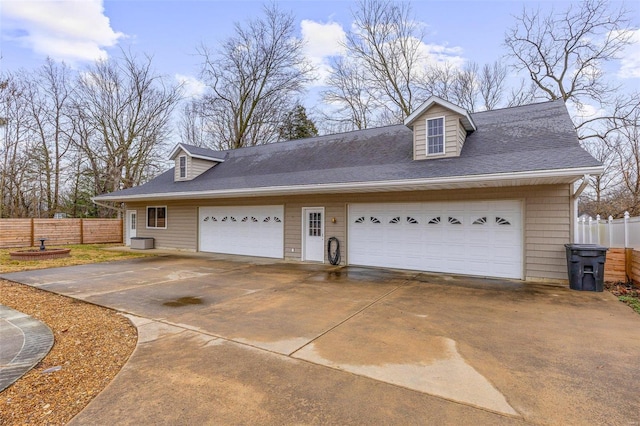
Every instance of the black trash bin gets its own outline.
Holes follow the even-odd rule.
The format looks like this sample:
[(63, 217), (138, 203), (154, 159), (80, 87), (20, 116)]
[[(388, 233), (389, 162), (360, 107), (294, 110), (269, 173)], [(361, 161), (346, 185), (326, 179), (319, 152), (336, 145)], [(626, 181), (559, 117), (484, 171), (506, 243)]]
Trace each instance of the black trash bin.
[(570, 288), (574, 290), (603, 292), (604, 270), (605, 265), (607, 248), (605, 247), (593, 244), (565, 244)]

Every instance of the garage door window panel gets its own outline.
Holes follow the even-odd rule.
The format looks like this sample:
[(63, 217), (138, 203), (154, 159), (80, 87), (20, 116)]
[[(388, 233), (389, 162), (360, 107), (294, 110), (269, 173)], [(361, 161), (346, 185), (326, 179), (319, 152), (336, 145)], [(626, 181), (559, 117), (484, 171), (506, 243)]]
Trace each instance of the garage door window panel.
[(147, 209), (147, 228), (156, 229), (166, 229), (167, 225), (167, 210), (166, 206), (148, 206)]

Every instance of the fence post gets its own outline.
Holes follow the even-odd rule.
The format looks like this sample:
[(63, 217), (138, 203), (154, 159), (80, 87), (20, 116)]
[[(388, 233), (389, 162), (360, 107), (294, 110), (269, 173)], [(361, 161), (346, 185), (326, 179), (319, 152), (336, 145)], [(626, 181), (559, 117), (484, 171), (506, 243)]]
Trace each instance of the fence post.
[(627, 210), (624, 214), (624, 240), (625, 248), (628, 248), (629, 246), (628, 224), (629, 218), (630, 216), (628, 211)]
[(589, 233), (589, 244), (592, 244), (592, 235), (593, 233), (592, 228), (592, 224), (593, 220), (589, 215), (588, 225), (589, 223), (589, 229), (588, 227)]
[(34, 247), (35, 245), (35, 231), (34, 218), (31, 218), (31, 227), (30, 231), (31, 235), (31, 247)]
[(582, 222), (582, 225), (580, 226), (581, 230), (581, 238), (579, 242), (580, 243), (584, 243), (585, 241), (585, 227), (584, 225), (586, 217), (582, 217), (581, 221), (579, 218), (579, 222)]
[(611, 214), (608, 218), (608, 226), (609, 244), (610, 249), (613, 245), (613, 218)]
[(84, 233), (83, 218), (80, 218), (80, 244), (84, 244)]
[(601, 216), (598, 214), (596, 217), (596, 231), (597, 235), (596, 244), (601, 245), (601, 239), (600, 224)]

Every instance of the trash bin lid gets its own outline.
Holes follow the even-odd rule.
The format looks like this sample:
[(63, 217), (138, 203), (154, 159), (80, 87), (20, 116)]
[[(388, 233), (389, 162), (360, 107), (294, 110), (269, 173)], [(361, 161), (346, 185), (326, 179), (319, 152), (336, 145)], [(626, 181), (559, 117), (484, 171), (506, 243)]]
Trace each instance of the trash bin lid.
[(607, 251), (608, 249), (607, 247), (598, 245), (596, 244), (565, 244), (565, 247), (574, 250), (600, 250)]

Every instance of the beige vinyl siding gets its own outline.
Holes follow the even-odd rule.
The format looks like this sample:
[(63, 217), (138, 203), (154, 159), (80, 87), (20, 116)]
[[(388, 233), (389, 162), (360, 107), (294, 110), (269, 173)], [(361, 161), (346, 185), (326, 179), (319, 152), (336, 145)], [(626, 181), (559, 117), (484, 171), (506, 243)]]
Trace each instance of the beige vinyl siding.
[[(341, 259), (340, 262), (341, 265), (346, 265), (348, 242), (346, 237), (347, 225), (347, 203), (343, 202), (326, 204), (325, 211), (325, 248), (324, 252), (325, 262), (328, 262), (327, 244), (329, 238), (336, 237), (340, 244)], [(336, 223), (332, 223), (332, 218), (336, 218)]]
[[(188, 200), (176, 202), (153, 202), (154, 205), (167, 205), (167, 229), (161, 230), (146, 229), (146, 204), (132, 203), (126, 209), (136, 209), (138, 213), (137, 235), (143, 237), (148, 236), (156, 238), (156, 247), (163, 247), (196, 250), (198, 237), (197, 206), (268, 205), (284, 205), (285, 216), (284, 231), (284, 258), (295, 262), (301, 259), (302, 207), (325, 207), (325, 241), (334, 236), (340, 240), (343, 265), (347, 262), (347, 207), (349, 203), (450, 201), (516, 199), (523, 201), (524, 275), (526, 279), (567, 280), (564, 244), (570, 242), (571, 224), (571, 207), (570, 184), (555, 185), (436, 191), (380, 193), (339, 194), (287, 197), (269, 197), (211, 200)], [(336, 218), (335, 224), (330, 220)]]
[(301, 238), (302, 228), (302, 215), (301, 210), (304, 205), (297, 203), (285, 203), (284, 244), (284, 259), (297, 261), (301, 260), (302, 246)]
[(559, 185), (551, 188), (545, 187), (533, 189), (526, 192), (525, 231), (526, 274), (524, 278), (531, 279), (536, 278), (567, 279), (566, 258), (564, 244), (571, 242), (571, 198), (570, 185)]
[[(197, 208), (192, 204), (177, 204), (169, 202), (160, 203), (154, 202), (150, 204), (131, 203), (127, 205), (127, 210), (137, 210), (137, 226), (136, 237), (153, 237), (155, 248), (171, 248), (196, 251), (197, 247)], [(166, 229), (150, 229), (146, 227), (147, 211), (147, 206), (160, 206), (158, 205), (167, 206), (167, 225)]]
[(211, 161), (195, 158), (190, 158), (189, 156), (190, 162), (188, 170), (188, 175), (189, 179), (193, 179), (200, 175), (214, 166), (219, 163)]
[(458, 142), (458, 153), (461, 153), (465, 140), (466, 140), (467, 132), (462, 123), (460, 119), (458, 119), (458, 127), (457, 131), (458, 137), (457, 144)]
[[(459, 156), (461, 148), (459, 129), (463, 126), (460, 122), (460, 115), (453, 112), (437, 104), (430, 108), (417, 119), (413, 125), (414, 155), (414, 159), (419, 160), (430, 158), (438, 158)], [(428, 119), (438, 118), (445, 117), (445, 151), (444, 155), (431, 155), (427, 156), (426, 149), (426, 123)]]

